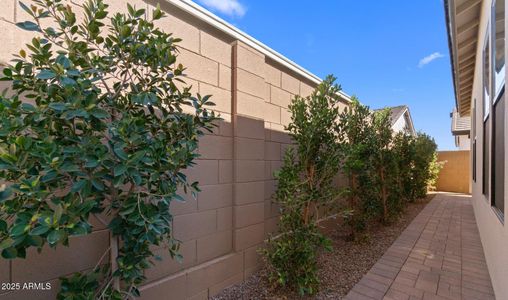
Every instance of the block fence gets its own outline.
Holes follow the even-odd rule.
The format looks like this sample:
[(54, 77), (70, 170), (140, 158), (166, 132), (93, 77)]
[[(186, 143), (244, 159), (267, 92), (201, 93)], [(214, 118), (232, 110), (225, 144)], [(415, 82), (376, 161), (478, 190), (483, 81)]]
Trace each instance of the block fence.
[[(273, 57), (262, 53), (240, 40), (180, 8), (171, 1), (127, 1), (136, 8), (146, 8), (149, 14), (157, 3), (169, 15), (156, 23), (158, 27), (183, 39), (180, 44), (178, 62), (187, 68), (187, 84), (192, 85), (194, 93), (211, 94), (223, 119), (213, 133), (205, 135), (200, 142), (198, 164), (187, 172), (190, 179), (199, 181), (202, 191), (195, 200), (189, 195), (184, 203), (174, 202), (171, 208), (174, 218), (174, 233), (176, 238), (182, 241), (181, 253), (183, 257), (182, 264), (172, 260), (164, 247), (154, 251), (164, 259), (155, 262), (155, 266), (146, 271), (147, 282), (141, 289), (142, 299), (207, 299), (226, 287), (241, 282), (259, 267), (258, 249), (269, 234), (277, 230), (277, 208), (270, 200), (276, 187), (273, 172), (280, 168), (282, 155), (291, 142), (284, 129), (291, 119), (287, 107), (293, 95), (310, 95), (316, 83), (304, 73), (293, 71)], [(69, 247), (59, 246), (56, 250), (45, 248), (40, 255), (33, 249), (27, 253), (27, 258), (8, 261), (0, 258), (0, 282), (50, 282), (52, 289), (45, 291), (22, 291), (6, 293), (0, 290), (0, 299), (55, 299), (58, 289), (58, 278), (79, 271), (92, 270), (109, 245), (108, 232), (99, 222), (92, 220), (94, 227), (93, 233), (87, 236), (71, 238)], [(0, 63), (6, 63), (32, 38), (32, 33), (27, 33), (6, 22), (0, 21)], [(28, 15), (20, 8), (17, 0), (3, 0), (0, 17), (13, 23), (29, 19)], [(111, 11), (126, 11), (126, 1), (107, 1)]]
[(436, 187), (438, 191), (453, 192), (469, 194), (471, 193), (471, 185), (470, 150), (461, 150), (459, 151), (438, 151), (438, 161), (445, 162), (442, 170), (440, 171)]

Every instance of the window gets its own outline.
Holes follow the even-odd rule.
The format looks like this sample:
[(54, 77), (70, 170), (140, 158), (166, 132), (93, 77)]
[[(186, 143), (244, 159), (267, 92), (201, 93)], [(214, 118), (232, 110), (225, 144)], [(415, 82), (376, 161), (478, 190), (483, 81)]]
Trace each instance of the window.
[(505, 0), (498, 0), (493, 3), (492, 9), (492, 55), (493, 77), (492, 98), (492, 133), (491, 139), (492, 143), (491, 166), (491, 204), (502, 220), (504, 213), (504, 201), (505, 159), (505, 95), (504, 91), (505, 81)]
[(494, 38), (492, 42), (493, 46), (493, 54), (494, 62), (493, 60), (494, 74), (494, 95), (496, 102), (498, 98), (504, 87), (505, 81), (505, 1), (498, 0), (494, 3), (492, 20), (493, 27), (492, 34)]
[(477, 111), (476, 109), (477, 105), (475, 97), (473, 101), (472, 118), (472, 161), (473, 159), (472, 166), (472, 179), (475, 183), (476, 181), (477, 157), (476, 158), (477, 153), (476, 146), (477, 135), (476, 134), (476, 115)]
[(473, 160), (473, 167), (472, 178), (475, 183), (476, 181), (476, 152), (477, 154), (476, 147), (476, 139), (474, 139), (473, 142), (473, 154), (472, 152)]
[(491, 163), (492, 177), (491, 182), (492, 186), (491, 191), (492, 192), (491, 201), (492, 206), (496, 208), (501, 215), (504, 213), (504, 188), (505, 152), (504, 147), (505, 125), (505, 101), (504, 90), (493, 107), (492, 112), (492, 156)]
[(489, 174), (489, 165), (490, 160), (489, 159), (490, 149), (489, 144), (490, 146), (490, 131), (488, 119), (487, 120), (483, 125), (483, 148), (482, 171), (483, 176), (482, 181), (482, 193), (488, 197), (489, 196), (489, 192), (488, 190), (490, 177)]
[(490, 151), (490, 135), (489, 116), (491, 103), (490, 102), (490, 91), (491, 87), (490, 82), (491, 77), (490, 58), (490, 48), (489, 31), (487, 31), (482, 54), (482, 79), (483, 87), (482, 85), (483, 93), (483, 133), (482, 142), (483, 146), (482, 167), (482, 193), (488, 197), (489, 196), (490, 178), (490, 161), (489, 157)]

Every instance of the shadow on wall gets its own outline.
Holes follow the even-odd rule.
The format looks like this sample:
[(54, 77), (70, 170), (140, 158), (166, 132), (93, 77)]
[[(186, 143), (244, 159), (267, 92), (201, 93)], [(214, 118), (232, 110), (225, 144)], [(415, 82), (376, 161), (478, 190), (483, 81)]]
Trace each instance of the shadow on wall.
[[(176, 299), (183, 299), (198, 295), (212, 296), (228, 286), (242, 281), (256, 270), (260, 263), (257, 251), (269, 234), (277, 231), (278, 207), (270, 200), (277, 187), (273, 173), (281, 167), (284, 153), (291, 144), (291, 139), (287, 133), (264, 127), (271, 125), (261, 120), (236, 115), (232, 122), (220, 121), (214, 132), (204, 135), (201, 139), (198, 152), (201, 156), (194, 167), (185, 172), (192, 181), (199, 181), (202, 191), (195, 200), (190, 194), (185, 196), (186, 202), (174, 202), (171, 206), (175, 237), (182, 241), (181, 252), (184, 260), (180, 263), (171, 259), (167, 250), (161, 247), (155, 249), (155, 253), (163, 258), (145, 272), (147, 279), (146, 284), (142, 289), (142, 299), (158, 299), (162, 292), (174, 294)], [(59, 288), (59, 277), (90, 270), (95, 266), (109, 246), (109, 236), (106, 227), (93, 219), (94, 230), (90, 235), (70, 238), (70, 247), (58, 246), (55, 250), (45, 246), (40, 255), (33, 249), (27, 252), (27, 259), (17, 259), (9, 261), (0, 258), (0, 282), (50, 282), (51, 290), (18, 291), (0, 294), (0, 299), (55, 299)], [(337, 184), (344, 184), (341, 177), (337, 177)]]
[(450, 192), (463, 193), (467, 194), (471, 193), (470, 151), (438, 151), (438, 161), (446, 161), (439, 175), (437, 182), (437, 191)]

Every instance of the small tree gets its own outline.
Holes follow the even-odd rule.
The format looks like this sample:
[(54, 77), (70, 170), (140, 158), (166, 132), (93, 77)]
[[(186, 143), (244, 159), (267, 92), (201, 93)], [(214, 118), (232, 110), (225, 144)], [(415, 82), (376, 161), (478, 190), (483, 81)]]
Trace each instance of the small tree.
[(446, 163), (446, 161), (438, 161), (438, 156), (437, 152), (434, 152), (432, 159), (429, 166), (429, 177), (427, 181), (427, 191), (434, 191), (436, 188), (438, 178), (441, 170), (444, 166)]
[(414, 164), (412, 178), (413, 185), (412, 194), (412, 199), (424, 198), (426, 195), (428, 190), (429, 184), (432, 180), (437, 178), (437, 172), (431, 172), (431, 166), (433, 171), (437, 168), (432, 166), (432, 162), (437, 160), (436, 152), (437, 146), (433, 138), (423, 133), (418, 133), (415, 139), (415, 151)]
[(413, 202), (414, 200), (412, 191), (413, 187), (412, 179), (413, 173), (415, 154), (415, 147), (414, 138), (412, 135), (402, 132), (396, 134), (393, 147), (397, 161), (397, 168), (398, 172), (397, 183), (401, 198), (406, 201)]
[(364, 210), (368, 209), (372, 198), (372, 184), (370, 174), (372, 167), (371, 162), (373, 137), (372, 116), (369, 107), (361, 104), (356, 97), (352, 97), (352, 100), (349, 106), (340, 116), (339, 129), (341, 135), (344, 139), (344, 149), (343, 172), (349, 180), (348, 196), (349, 200), (349, 214), (346, 214), (347, 222), (352, 228), (354, 232), (363, 230), (365, 227), (365, 217)]
[(395, 152), (393, 149), (393, 131), (391, 127), (391, 118), (389, 109), (373, 112), (373, 129), (374, 135), (372, 141), (372, 150), (371, 163), (374, 169), (373, 176), (373, 181), (378, 194), (376, 198), (378, 199), (381, 207), (381, 214), (382, 220), (386, 223), (391, 216), (398, 210), (399, 203), (398, 190), (396, 184), (398, 173)]
[[(145, 280), (143, 273), (151, 264), (153, 246), (166, 244), (172, 256), (178, 256), (178, 242), (172, 236), (170, 202), (183, 199), (177, 193), (178, 188), (198, 192), (197, 183), (190, 183), (181, 171), (193, 165), (200, 134), (212, 128), (215, 115), (204, 108), (211, 104), (209, 97), (191, 96), (190, 87), (178, 88), (177, 83), (182, 82), (183, 66), (175, 65), (178, 39), (154, 27), (153, 21), (164, 16), (158, 7), (149, 20), (145, 19), (145, 9), (138, 10), (128, 4), (128, 13), (111, 15), (107, 26), (108, 6), (101, 0), (88, 0), (83, 6), (83, 21), (78, 24), (75, 12), (60, 0), (34, 0), (32, 6), (20, 5), (34, 19), (16, 25), (39, 34), (27, 47), (29, 51), (21, 50), (11, 66), (4, 70), (5, 80), (12, 81), (13, 97), (0, 97), (0, 179), (7, 182), (0, 193), (0, 249), (5, 259), (24, 258), (29, 247), (36, 247), (39, 251), (45, 246), (69, 245), (69, 237), (89, 234), (92, 229), (89, 219), (90, 215), (108, 214), (112, 220), (107, 225), (111, 233), (110, 266), (98, 261), (98, 267), (86, 274), (79, 274), (63, 279), (59, 299), (119, 299), (138, 295), (137, 286)], [(40, 23), (44, 19), (51, 19), (53, 25), (45, 27)], [(191, 106), (192, 114), (183, 113), (183, 106)]]
[(317, 252), (323, 248), (328, 249), (330, 245), (329, 240), (320, 233), (316, 224), (319, 217), (320, 209), (335, 204), (339, 193), (338, 188), (333, 184), (333, 180), (341, 165), (341, 150), (340, 137), (337, 133), (338, 119), (340, 115), (337, 96), (340, 89), (334, 82), (335, 78), (328, 76), (311, 95), (305, 98), (297, 96), (293, 99), (289, 108), (291, 114), (291, 123), (286, 127), (295, 143), (296, 149), (291, 149), (286, 152), (283, 166), (276, 175), (278, 182), (278, 189), (275, 195), (275, 202), (280, 205), (280, 215), (279, 225), (280, 235), (269, 240), (267, 249), (263, 252), (271, 268), (270, 278), (274, 283), (284, 286), (288, 285), (297, 289), (301, 295), (315, 293), (319, 281), (317, 274)]

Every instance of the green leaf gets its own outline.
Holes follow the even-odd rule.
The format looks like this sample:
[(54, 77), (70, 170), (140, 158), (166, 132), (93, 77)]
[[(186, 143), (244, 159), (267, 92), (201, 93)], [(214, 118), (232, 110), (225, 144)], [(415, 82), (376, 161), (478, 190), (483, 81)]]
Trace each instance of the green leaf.
[(33, 235), (28, 237), (27, 242), (32, 246), (37, 247), (41, 247), (43, 244), (43, 240), (40, 236), (36, 235)]
[(91, 211), (96, 205), (96, 201), (92, 200), (87, 200), (80, 205), (79, 210), (84, 213), (87, 213)]
[(5, 220), (0, 220), (0, 232), (6, 232), (8, 227), (7, 222), (3, 221)]
[(52, 103), (51, 103), (47, 106), (53, 110), (59, 111), (60, 112), (66, 109), (66, 104), (61, 102), (54, 102)]
[(22, 109), (29, 112), (35, 112), (36, 110), (35, 106), (31, 105), (33, 104), (27, 103), (22, 103), (21, 106)]
[(74, 236), (78, 236), (85, 235), (91, 232), (91, 229), (89, 225), (83, 222), (79, 222), (73, 229), (72, 234)]
[(76, 182), (75, 182), (72, 187), (71, 190), (72, 193), (76, 193), (79, 192), (86, 186), (87, 182), (86, 180), (80, 180)]
[(16, 27), (17, 26), (22, 29), (28, 31), (34, 31), (41, 32), (41, 30), (39, 26), (35, 23), (30, 21), (23, 21), (25, 22), (20, 22), (16, 23)]
[(180, 202), (185, 202), (185, 199), (181, 196), (177, 194), (176, 193), (173, 197), (174, 199)]
[(117, 177), (122, 175), (127, 171), (127, 167), (125, 165), (121, 164), (117, 165), (116, 165), (114, 169), (114, 176)]
[(114, 152), (117, 156), (119, 158), (122, 160), (127, 160), (128, 158), (128, 157), (124, 150), (123, 151), (123, 146), (119, 145), (115, 145), (114, 149), (113, 150)]
[(4, 239), (4, 240), (0, 242), (0, 250), (3, 250), (12, 246), (14, 242), (15, 241), (11, 238), (8, 238)]
[(34, 235), (37, 236), (42, 235), (49, 231), (50, 228), (48, 226), (44, 225), (40, 225), (32, 229), (29, 233), (30, 235)]
[(105, 110), (103, 109), (95, 108), (91, 111), (91, 115), (99, 119), (105, 119), (110, 117), (109, 113)]
[(92, 185), (98, 190), (100, 191), (104, 191), (105, 186), (104, 185), (102, 181), (98, 179), (93, 179), (92, 181)]
[(76, 85), (77, 84), (75, 80), (71, 78), (67, 77), (61, 77), (60, 80), (60, 82), (64, 88), (72, 87)]
[(45, 183), (49, 182), (57, 177), (58, 173), (56, 171), (52, 170), (48, 172), (43, 176), (41, 178), (41, 182)]
[(99, 165), (99, 161), (97, 159), (93, 158), (89, 158), (86, 160), (85, 167), (88, 168), (95, 168)]
[(18, 255), (16, 248), (12, 247), (8, 248), (7, 248), (2, 251), (1, 256), (6, 259), (13, 259), (17, 258), (17, 253)]
[(59, 54), (55, 61), (55, 62), (61, 65), (62, 65), (63, 68), (66, 69), (70, 68), (72, 65), (71, 61), (63, 54)]
[(163, 14), (160, 8), (160, 4), (158, 3), (156, 8), (153, 12), (153, 20), (157, 20), (162, 18), (163, 16)]
[(67, 162), (63, 164), (61, 168), (62, 171), (72, 173), (72, 172), (76, 172), (80, 171), (79, 166), (70, 162)]
[(64, 237), (64, 233), (63, 230), (54, 230), (50, 232), (47, 237), (47, 240), (50, 245), (54, 245)]
[(32, 11), (28, 6), (21, 2), (19, 2), (20, 7), (31, 16), (35, 16), (34, 15)]
[(35, 77), (42, 80), (46, 80), (51, 79), (56, 77), (56, 74), (52, 71), (48, 69), (44, 69)]
[(6, 77), (10, 77), (8, 78), (12, 77), (12, 70), (9, 68), (5, 68), (3, 69), (3, 73)]
[(12, 189), (10, 187), (0, 186), (0, 203), (8, 199), (12, 194)]
[(136, 17), (140, 17), (144, 15), (145, 13), (145, 9), (139, 9), (141, 10), (137, 10), (135, 14)]
[(61, 204), (57, 205), (54, 212), (53, 221), (56, 225), (57, 224), (59, 223), (63, 213), (63, 208)]
[(11, 231), (10, 232), (13, 237), (17, 237), (23, 235), (30, 227), (29, 225), (21, 223), (21, 224), (14, 225), (11, 229)]
[(107, 16), (107, 12), (105, 11), (99, 11), (95, 14), (95, 18), (99, 20), (99, 19), (103, 19)]
[(130, 205), (130, 206), (125, 208), (121, 210), (119, 214), (124, 217), (131, 214), (132, 213), (136, 210), (137, 206), (135, 205)]
[(127, 37), (130, 36), (132, 31), (130, 26), (126, 25), (125, 25), (121, 27), (121, 31), (120, 32), (123, 37)]

